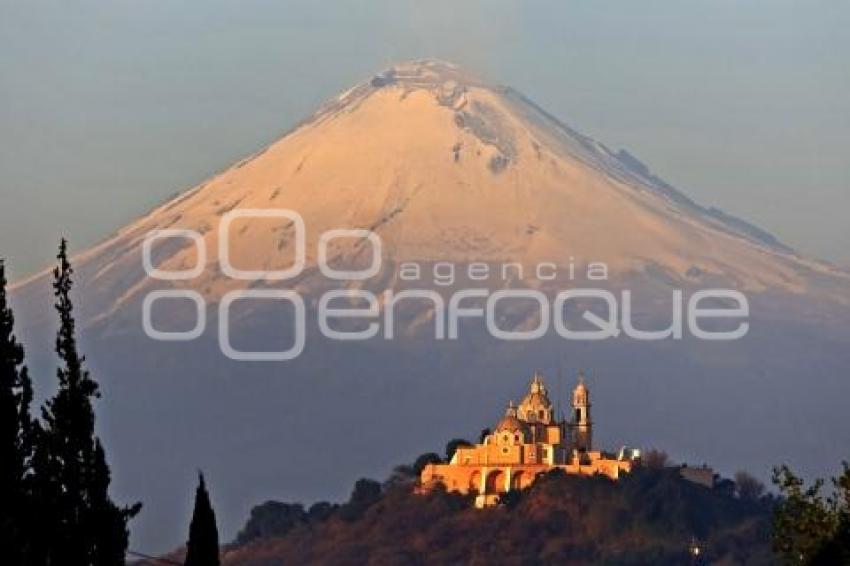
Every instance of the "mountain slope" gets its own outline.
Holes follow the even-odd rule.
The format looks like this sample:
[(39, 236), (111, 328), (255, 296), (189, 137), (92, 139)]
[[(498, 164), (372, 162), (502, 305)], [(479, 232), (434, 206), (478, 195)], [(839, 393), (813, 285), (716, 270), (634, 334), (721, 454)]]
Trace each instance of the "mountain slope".
[[(150, 288), (153, 282), (144, 276), (139, 259), (143, 237), (154, 229), (187, 228), (203, 234), (207, 250), (205, 271), (192, 285), (215, 302), (226, 290), (250, 284), (227, 280), (218, 269), (219, 219), (232, 209), (292, 209), (305, 218), (307, 266), (315, 266), (318, 235), (331, 228), (369, 228), (381, 236), (387, 261), (521, 262), (527, 265), (606, 262), (613, 276), (644, 272), (649, 266), (676, 280), (695, 282), (719, 278), (745, 291), (776, 289), (800, 293), (822, 293), (846, 302), (848, 275), (825, 264), (799, 257), (765, 232), (713, 209), (703, 209), (655, 176), (629, 153), (614, 154), (602, 145), (568, 128), (512, 89), (491, 87), (448, 63), (425, 61), (400, 65), (328, 102), (310, 119), (273, 144), (160, 207), (77, 259), (78, 268), (98, 291), (101, 316)], [(229, 234), (231, 255), (242, 269), (280, 269), (291, 263), (293, 230), (273, 221), (237, 222)], [(179, 269), (196, 264), (195, 249), (184, 240), (160, 240), (152, 252), (163, 270)], [(335, 250), (344, 257), (356, 254), (348, 245)]]

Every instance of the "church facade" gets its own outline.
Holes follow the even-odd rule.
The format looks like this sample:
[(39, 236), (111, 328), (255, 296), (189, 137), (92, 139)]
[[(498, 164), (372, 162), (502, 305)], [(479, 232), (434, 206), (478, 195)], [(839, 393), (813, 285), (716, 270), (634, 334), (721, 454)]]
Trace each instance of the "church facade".
[(477, 493), (475, 505), (481, 507), (497, 503), (500, 495), (510, 490), (526, 488), (540, 475), (557, 468), (567, 473), (588, 475), (601, 474), (613, 479), (630, 471), (635, 463), (634, 455), (623, 451), (616, 457), (593, 449), (590, 393), (581, 374), (572, 395), (570, 419), (557, 417), (542, 377), (536, 373), (531, 380), (528, 392), (519, 404), (509, 403), (504, 415), (493, 430), (478, 445), (458, 447), (449, 463), (428, 465), (421, 471), (420, 482), (421, 488), (426, 490), (440, 483), (448, 490), (463, 493)]

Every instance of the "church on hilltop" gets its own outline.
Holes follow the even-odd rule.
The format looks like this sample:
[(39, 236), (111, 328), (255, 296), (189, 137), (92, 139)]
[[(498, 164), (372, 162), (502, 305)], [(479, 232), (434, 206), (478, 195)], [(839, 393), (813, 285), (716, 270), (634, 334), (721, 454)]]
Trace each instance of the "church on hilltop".
[(567, 473), (587, 475), (602, 474), (615, 480), (623, 473), (629, 473), (640, 454), (623, 448), (617, 456), (593, 450), (590, 394), (582, 374), (572, 394), (570, 419), (558, 418), (541, 376), (535, 372), (530, 384), (529, 390), (518, 406), (510, 402), (503, 417), (492, 432), (484, 436), (480, 445), (458, 446), (449, 464), (428, 464), (421, 472), (420, 485), (424, 491), (440, 483), (448, 490), (463, 493), (476, 492), (476, 506), (480, 507), (495, 504), (504, 492), (529, 486), (539, 475), (557, 468)]

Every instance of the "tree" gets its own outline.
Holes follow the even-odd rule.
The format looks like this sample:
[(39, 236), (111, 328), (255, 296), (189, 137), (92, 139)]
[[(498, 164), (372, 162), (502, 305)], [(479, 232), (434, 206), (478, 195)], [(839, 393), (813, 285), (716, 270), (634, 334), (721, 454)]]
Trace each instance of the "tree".
[(506, 507), (509, 509), (513, 509), (517, 507), (522, 500), (524, 493), (521, 489), (511, 489), (498, 496), (498, 504)]
[(282, 536), (297, 525), (304, 523), (308, 520), (308, 514), (301, 503), (286, 503), (275, 501), (268, 501), (251, 509), (250, 518), (235, 539), (235, 544), (244, 544), (255, 539)]
[(24, 362), (24, 351), (14, 334), (14, 316), (7, 302), (6, 290), (5, 263), (0, 258), (0, 503), (0, 548), (4, 548), (5, 558), (12, 564), (23, 563), (26, 550), (29, 546), (27, 530), (30, 524), (31, 466), (32, 462), (34, 423), (30, 413), (30, 406), (33, 395), (32, 385)]
[(450, 463), (458, 447), (468, 447), (473, 445), (470, 442), (464, 439), (460, 438), (454, 438), (448, 442), (445, 449), (446, 457), (446, 462)]
[(367, 478), (362, 478), (356, 481), (349, 500), (346, 504), (342, 505), (339, 511), (339, 515), (343, 520), (350, 521), (354, 521), (358, 519), (374, 504), (380, 500), (382, 493), (382, 488), (380, 483), (374, 480)]
[(307, 512), (307, 517), (310, 522), (321, 522), (326, 520), (331, 517), (338, 507), (338, 505), (330, 503), (326, 501), (319, 501), (310, 506)]
[(479, 438), (479, 444), (483, 444), (486, 438), (491, 434), (491, 430), (488, 428), (484, 428), (480, 431)]
[(777, 467), (774, 471), (773, 482), (778, 486), (782, 496), (775, 508), (773, 526), (773, 549), (789, 564), (825, 565), (840, 564), (850, 564), (850, 466), (845, 461), (842, 475), (833, 479), (835, 491), (832, 495), (825, 497), (820, 493), (825, 481), (817, 479), (809, 487), (786, 466)]
[(390, 488), (411, 485), (418, 481), (419, 477), (412, 464), (402, 464), (394, 467), (390, 475), (384, 483), (384, 488)]
[(380, 483), (374, 480), (367, 478), (362, 478), (356, 481), (349, 500), (348, 505), (356, 506), (366, 508), (379, 500), (382, 492)]
[(734, 475), (735, 490), (739, 498), (745, 501), (756, 501), (761, 498), (765, 490), (765, 486), (755, 477), (744, 471), (739, 471)]
[(62, 238), (57, 256), (58, 264), (54, 271), (54, 292), (60, 323), (55, 347), (61, 363), (57, 371), (59, 386), (55, 396), (46, 402), (42, 409), (43, 430), (38, 431), (33, 463), (37, 507), (40, 514), (38, 549), (41, 563), (103, 566), (124, 564), (128, 540), (127, 522), (142, 508), (138, 503), (130, 507), (118, 507), (110, 498), (108, 490), (111, 479), (104, 449), (94, 430), (95, 418), (92, 401), (100, 396), (98, 386), (84, 366), (85, 359), (77, 351), (75, 323), (70, 295), (73, 271), (67, 257), (67, 242)]
[(189, 539), (187, 543), (187, 553), (184, 565), (189, 566), (216, 566), (220, 565), (218, 534), (215, 515), (205, 484), (203, 474), (199, 472), (199, 481), (196, 491), (193, 514), (190, 526)]
[(442, 460), (440, 456), (432, 451), (418, 456), (413, 465), (413, 470), (417, 478), (419, 477), (426, 466), (430, 464), (441, 464)]
[(833, 513), (836, 527), (830, 538), (824, 542), (813, 559), (813, 564), (850, 564), (850, 464), (842, 462), (843, 472), (839, 477), (833, 479), (835, 494), (830, 500), (830, 506)]
[(643, 455), (642, 459), (645, 466), (650, 469), (656, 470), (660, 470), (669, 465), (669, 458), (667, 453), (662, 450), (654, 449), (648, 449)]

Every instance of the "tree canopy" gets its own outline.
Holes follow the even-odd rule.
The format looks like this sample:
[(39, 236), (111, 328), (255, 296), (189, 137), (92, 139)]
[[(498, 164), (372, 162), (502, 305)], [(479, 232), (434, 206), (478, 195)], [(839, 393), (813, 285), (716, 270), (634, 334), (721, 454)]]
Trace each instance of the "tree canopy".
[(807, 486), (804, 480), (797, 476), (786, 466), (780, 466), (774, 470), (773, 482), (779, 489), (782, 496), (775, 509), (773, 527), (773, 546), (787, 564), (824, 565), (850, 564), (850, 465), (844, 461), (842, 474), (832, 479), (833, 492), (825, 496), (822, 492), (825, 482), (819, 478)]

